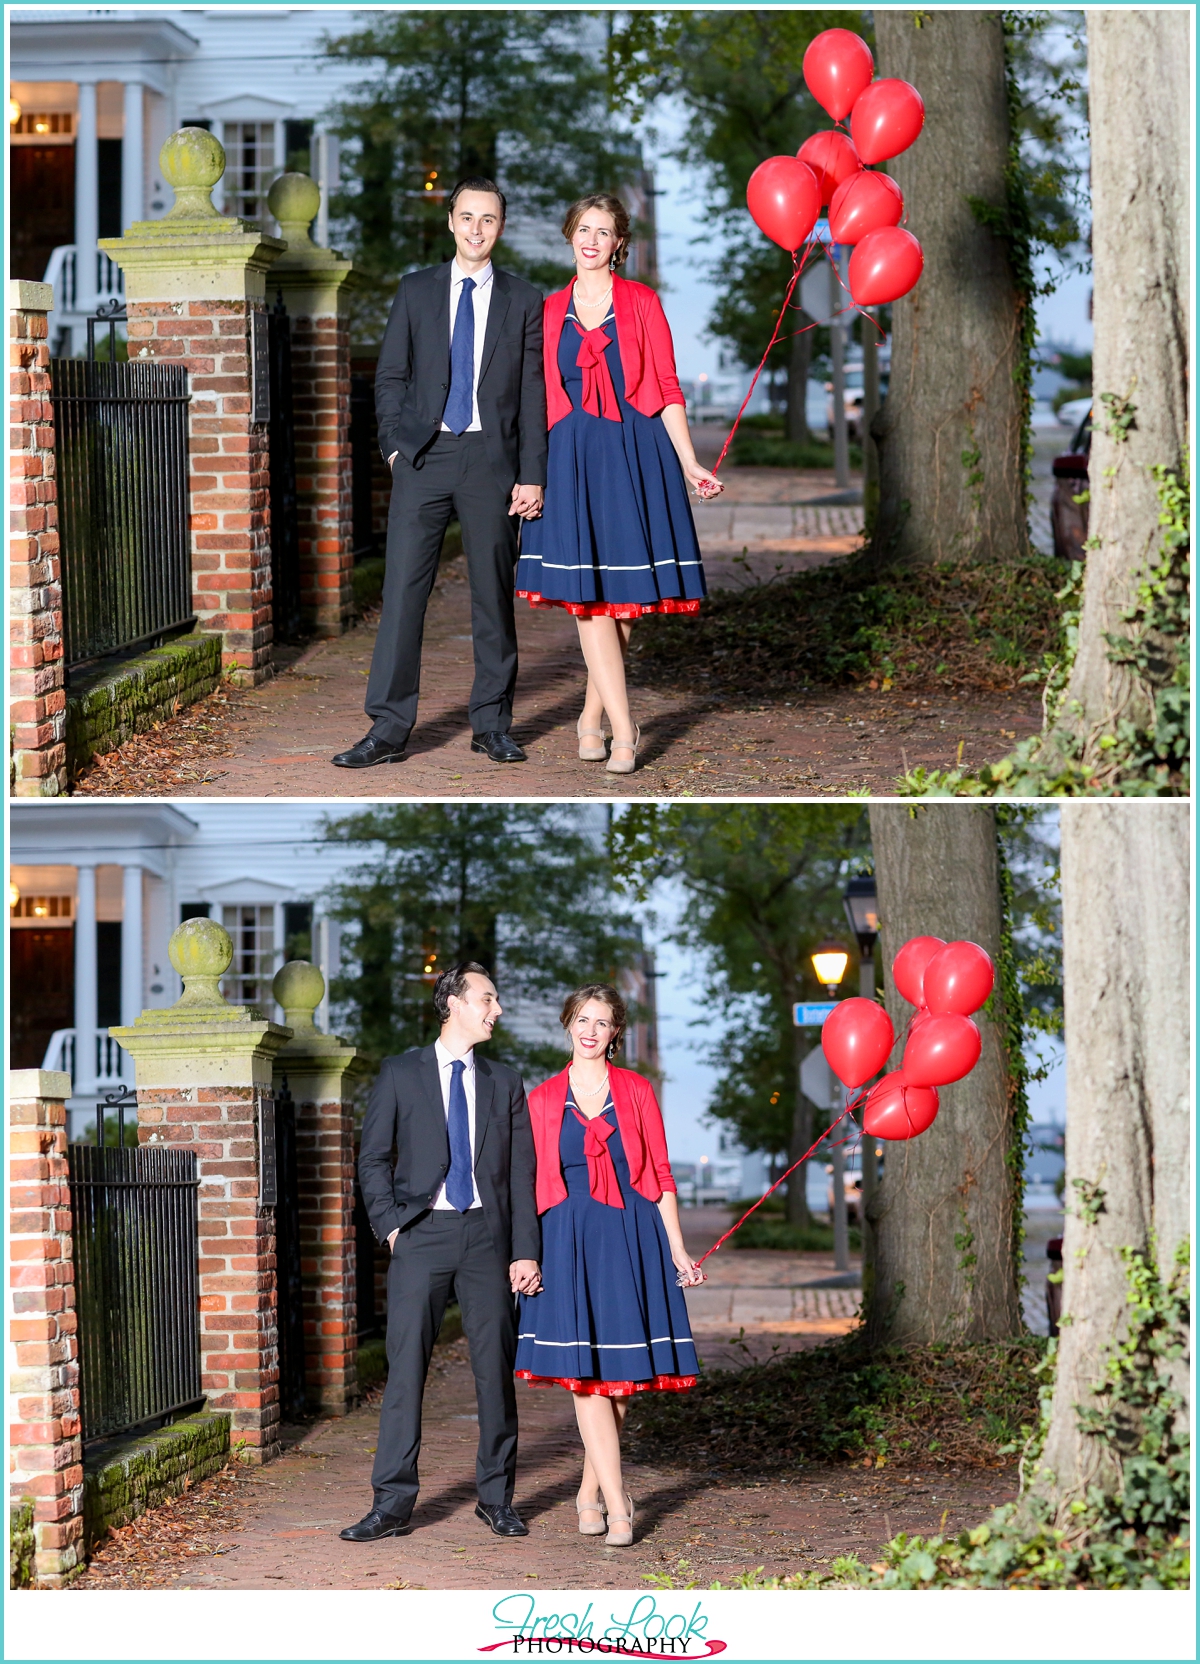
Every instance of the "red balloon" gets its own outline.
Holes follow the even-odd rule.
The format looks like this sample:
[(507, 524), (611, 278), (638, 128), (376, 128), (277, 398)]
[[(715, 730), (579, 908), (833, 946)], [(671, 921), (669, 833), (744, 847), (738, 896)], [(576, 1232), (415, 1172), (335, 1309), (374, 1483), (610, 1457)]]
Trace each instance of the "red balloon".
[(808, 138), (798, 151), (798, 158), (812, 168), (817, 178), (823, 204), (829, 204), (840, 186), (859, 172), (862, 165), (849, 137), (835, 130), (823, 130)]
[(917, 936), (902, 945), (893, 962), (892, 971), (894, 984), (897, 990), (908, 1003), (920, 1007), (924, 1004), (922, 982), (925, 969), (930, 960), (946, 945), (942, 939), (931, 936)]
[(986, 951), (971, 941), (957, 940), (948, 944), (936, 954), (926, 967), (924, 983), (925, 1001), (933, 1015), (957, 1014), (967, 1016), (980, 1008), (990, 996), (995, 983), (994, 965)]
[(906, 1080), (903, 1070), (894, 1070), (887, 1074), (872, 1088), (864, 1106), (863, 1117), (863, 1130), (869, 1137), (880, 1137), (899, 1141), (919, 1135), (930, 1126), (938, 1113), (939, 1099), (936, 1088), (915, 1085)]
[(865, 306), (887, 304), (904, 296), (917, 284), (923, 269), (923, 255), (920, 244), (912, 234), (897, 225), (893, 225), (866, 232), (850, 257), (848, 273), (851, 295), (856, 304)]
[(846, 1087), (853, 1089), (861, 1086), (884, 1065), (894, 1043), (893, 1025), (884, 1008), (873, 1001), (858, 996), (839, 1002), (825, 1021), (822, 1030), (822, 1048), (829, 1066)]
[(904, 1051), (902, 1069), (907, 1082), (921, 1086), (942, 1086), (963, 1078), (974, 1067), (980, 1056), (982, 1040), (978, 1027), (966, 1015), (932, 1015), (909, 1038)]
[(835, 121), (841, 121), (854, 108), (856, 101), (870, 84), (874, 71), (874, 62), (869, 47), (861, 37), (849, 30), (834, 28), (819, 33), (809, 45), (803, 58), (803, 75), (809, 90), (817, 101)]
[(764, 233), (787, 251), (793, 253), (803, 244), (815, 225), (821, 206), (821, 196), (816, 174), (807, 164), (792, 156), (776, 156), (766, 160), (755, 169), (747, 185), (747, 205), (755, 222)]
[(914, 142), (923, 127), (925, 110), (922, 98), (912, 85), (900, 79), (886, 78), (871, 83), (854, 103), (851, 119), (851, 132), (857, 151), (864, 165), (871, 166), (900, 154)]
[(897, 225), (905, 209), (901, 190), (890, 177), (882, 173), (862, 170), (845, 179), (832, 198), (829, 215), (830, 232), (838, 244), (855, 244), (870, 231)]

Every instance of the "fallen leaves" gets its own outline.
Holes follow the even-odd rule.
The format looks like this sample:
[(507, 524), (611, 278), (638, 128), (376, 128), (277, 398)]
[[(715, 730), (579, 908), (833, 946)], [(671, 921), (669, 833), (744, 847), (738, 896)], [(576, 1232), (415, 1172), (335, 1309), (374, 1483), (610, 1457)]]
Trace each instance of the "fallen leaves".
[(234, 748), (230, 725), (248, 695), (248, 691), (225, 685), (143, 734), (135, 735), (116, 750), (95, 757), (77, 776), (72, 788), (74, 795), (165, 797), (181, 785), (206, 784), (222, 779), (225, 771), (212, 767), (213, 759), (230, 755)]

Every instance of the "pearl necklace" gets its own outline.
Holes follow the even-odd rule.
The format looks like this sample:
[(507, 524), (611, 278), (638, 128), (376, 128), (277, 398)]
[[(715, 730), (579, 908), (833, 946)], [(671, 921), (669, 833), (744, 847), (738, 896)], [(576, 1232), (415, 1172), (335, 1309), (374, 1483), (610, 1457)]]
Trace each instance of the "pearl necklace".
[(573, 1075), (569, 1073), (569, 1080), (573, 1091), (579, 1096), (594, 1097), (609, 1085), (607, 1070), (604, 1078), (598, 1087), (588, 1090), (577, 1088)]
[(592, 301), (580, 298), (578, 280), (574, 286), (573, 295), (576, 305), (597, 308), (607, 305), (613, 293), (613, 287), (611, 283), (607, 292), (600, 300)]

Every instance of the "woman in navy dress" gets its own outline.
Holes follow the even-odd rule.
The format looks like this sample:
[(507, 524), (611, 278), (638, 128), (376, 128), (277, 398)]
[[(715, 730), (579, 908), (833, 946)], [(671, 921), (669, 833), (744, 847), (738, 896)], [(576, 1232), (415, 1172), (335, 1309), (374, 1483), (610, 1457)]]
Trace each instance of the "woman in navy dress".
[(565, 289), (547, 298), (544, 321), (549, 449), (544, 510), (523, 523), (515, 592), (535, 607), (560, 606), (575, 615), (588, 675), (584, 709), (577, 725), (581, 760), (604, 760), (603, 719), (607, 712), (611, 730), (610, 773), (632, 772), (640, 734), (629, 713), (624, 663), (634, 619), (653, 612), (696, 613), (706, 589), (687, 485), (708, 498), (721, 492), (722, 484), (696, 461), (675, 368), (670, 329), (655, 291), (618, 275), (629, 246), (630, 216), (618, 198), (597, 193), (571, 207), (562, 228), (576, 259), (576, 276)]
[(619, 1442), (628, 1400), (637, 1391), (686, 1390), (696, 1383), (698, 1363), (682, 1289), (705, 1279), (684, 1248), (660, 1110), (648, 1081), (633, 1072), (610, 1065), (625, 1026), (626, 1008), (615, 988), (592, 984), (567, 997), (561, 1019), (573, 1043), (569, 1068), (534, 1090), (529, 1099), (537, 1163), (537, 1203), (542, 1225), (542, 1293), (520, 1300), (516, 1376), (533, 1386), (561, 1386), (572, 1393), (586, 1457), (576, 1506), (582, 1535), (607, 1533), (606, 1543), (621, 1547), (633, 1541), (634, 1504), (624, 1489)]

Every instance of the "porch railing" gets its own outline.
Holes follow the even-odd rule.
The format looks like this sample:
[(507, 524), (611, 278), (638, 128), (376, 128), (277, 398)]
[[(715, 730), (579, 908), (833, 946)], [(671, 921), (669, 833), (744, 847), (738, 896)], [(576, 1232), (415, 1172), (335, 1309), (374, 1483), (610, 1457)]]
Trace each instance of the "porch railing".
[(53, 249), (42, 280), (53, 287), (54, 295), (54, 310), (55, 314), (78, 313), (81, 309), (79, 302), (88, 307), (124, 297), (123, 273), (105, 252), (96, 249), (95, 293), (91, 295), (80, 295), (78, 288), (78, 253), (76, 245), (61, 245)]
[[(98, 1028), (94, 1031), (95, 1055), (95, 1083), (98, 1091), (124, 1084), (129, 1077), (124, 1073), (127, 1056), (119, 1043), (110, 1037), (106, 1028)], [(61, 1071), (69, 1074), (74, 1082), (76, 1075), (76, 1029), (69, 1028), (54, 1031), (49, 1041), (41, 1067), (45, 1070)]]

